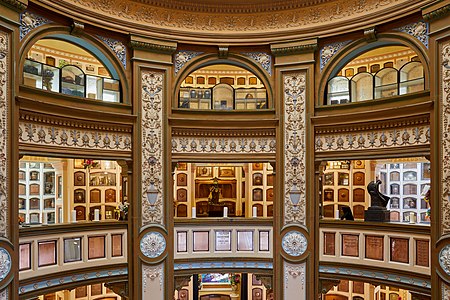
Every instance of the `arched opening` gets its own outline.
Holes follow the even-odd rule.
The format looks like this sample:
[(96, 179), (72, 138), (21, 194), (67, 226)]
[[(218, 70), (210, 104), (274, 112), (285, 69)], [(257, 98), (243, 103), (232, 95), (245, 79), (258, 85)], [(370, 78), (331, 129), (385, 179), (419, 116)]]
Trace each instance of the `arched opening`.
[(61, 93), (72, 96), (104, 101), (105, 102), (122, 102), (121, 87), (118, 77), (117, 71), (112, 68), (111, 64), (102, 54), (96, 55), (92, 46), (85, 48), (73, 42), (51, 37), (38, 40), (29, 50), (23, 65), (23, 84), (30, 87), (41, 89), (51, 92)]
[(325, 92), (325, 104), (330, 105), (350, 103), (408, 94), (425, 90), (425, 80), (424, 67), (416, 52), (407, 46), (392, 45), (376, 48), (368, 51), (358, 56), (347, 62), (344, 66), (340, 65), (332, 74), (336, 74), (328, 80)]
[(193, 109), (233, 110), (258, 110), (268, 108), (267, 95), (267, 91), (263, 82), (253, 73), (241, 67), (225, 64), (214, 64), (197, 69), (184, 78), (179, 89), (178, 102), (178, 108)]

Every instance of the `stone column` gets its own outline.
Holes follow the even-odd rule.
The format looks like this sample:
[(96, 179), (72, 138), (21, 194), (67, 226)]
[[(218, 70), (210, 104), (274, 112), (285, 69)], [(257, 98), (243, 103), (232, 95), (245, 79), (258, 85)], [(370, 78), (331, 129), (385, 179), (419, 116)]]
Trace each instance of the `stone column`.
[(280, 125), (277, 132), (277, 170), (278, 174), (277, 179), (279, 204), (275, 207), (277, 214), (282, 217), (274, 220), (274, 285), (275, 299), (285, 300), (294, 299), (302, 300), (316, 298), (317, 284), (317, 278), (314, 263), (314, 215), (317, 209), (313, 203), (314, 197), (314, 180), (313, 145), (312, 136), (309, 132), (309, 120), (308, 115), (313, 109), (314, 50), (318, 47), (316, 40), (309, 40), (270, 45), (272, 52), (275, 56), (275, 93), (280, 99), (275, 99), (275, 107), (280, 121)]
[(134, 114), (138, 116), (134, 132), (134, 160), (135, 180), (133, 184), (133, 193), (136, 205), (133, 205), (132, 223), (133, 229), (133, 264), (129, 266), (132, 275), (131, 280), (130, 299), (163, 300), (172, 299), (174, 291), (173, 274), (173, 219), (171, 177), (171, 167), (170, 137), (167, 131), (167, 113), (170, 108), (170, 94), (169, 89), (171, 80), (172, 54), (176, 48), (176, 44), (171, 42), (149, 39), (131, 35), (131, 46), (133, 50), (133, 102)]
[(19, 236), (17, 194), (16, 188), (18, 180), (17, 175), (19, 155), (18, 154), (17, 133), (18, 124), (14, 98), (18, 84), (16, 80), (21, 75), (13, 73), (17, 70), (18, 61), (20, 13), (28, 6), (28, 0), (0, 0), (0, 299), (18, 299), (19, 281)]

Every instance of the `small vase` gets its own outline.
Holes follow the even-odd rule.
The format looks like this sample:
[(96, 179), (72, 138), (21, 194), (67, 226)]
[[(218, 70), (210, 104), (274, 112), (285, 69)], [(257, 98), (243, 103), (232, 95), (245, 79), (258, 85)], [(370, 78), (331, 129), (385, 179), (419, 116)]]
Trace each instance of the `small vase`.
[(233, 284), (232, 286), (231, 284), (231, 288), (233, 292), (236, 292), (238, 288), (237, 285)]

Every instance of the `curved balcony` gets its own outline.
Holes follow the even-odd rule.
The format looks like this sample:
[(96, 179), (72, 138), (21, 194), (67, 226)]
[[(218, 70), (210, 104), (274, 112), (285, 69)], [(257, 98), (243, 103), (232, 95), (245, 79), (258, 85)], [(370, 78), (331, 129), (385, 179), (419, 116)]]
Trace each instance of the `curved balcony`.
[(320, 221), (319, 235), (320, 239), (319, 254), (320, 266), (319, 271), (322, 276), (340, 276), (345, 274), (349, 278), (371, 278), (374, 282), (381, 281), (389, 282), (415, 289), (428, 291), (431, 287), (430, 252), (430, 227), (425, 225), (408, 225), (389, 223), (381, 223), (350, 221), (330, 221)]
[(272, 220), (248, 220), (228, 218), (221, 219), (203, 218), (204, 219), (186, 221), (176, 220), (174, 230), (174, 245), (175, 271), (199, 269), (213, 269), (217, 268), (228, 269), (272, 269), (273, 246), (273, 229)]
[(42, 290), (62, 288), (61, 286), (94, 279), (106, 278), (111, 279), (127, 276), (127, 224), (123, 222), (107, 222), (64, 224), (20, 228), (19, 249), (19, 266), (20, 294), (35, 293)]

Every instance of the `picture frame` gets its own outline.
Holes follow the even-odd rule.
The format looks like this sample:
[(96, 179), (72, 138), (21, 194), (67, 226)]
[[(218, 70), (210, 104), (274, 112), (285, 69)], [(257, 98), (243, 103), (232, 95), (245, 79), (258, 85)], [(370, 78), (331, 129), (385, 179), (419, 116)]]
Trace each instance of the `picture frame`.
[(212, 177), (212, 167), (202, 166), (198, 167), (197, 166), (196, 173), (197, 177)]
[(219, 177), (234, 177), (235, 175), (235, 168), (233, 167), (219, 167)]
[(90, 64), (86, 64), (88, 65), (85, 65), (85, 72), (88, 74), (95, 74), (96, 70), (94, 65)]
[(49, 65), (54, 66), (55, 68), (56, 64), (56, 59), (54, 57), (50, 56), (46, 56), (46, 64)]
[(177, 165), (177, 170), (180, 171), (187, 171), (187, 163), (183, 162), (178, 162)]
[(109, 73), (105, 67), (98, 67), (97, 72), (98, 75), (101, 76), (109, 76)]

